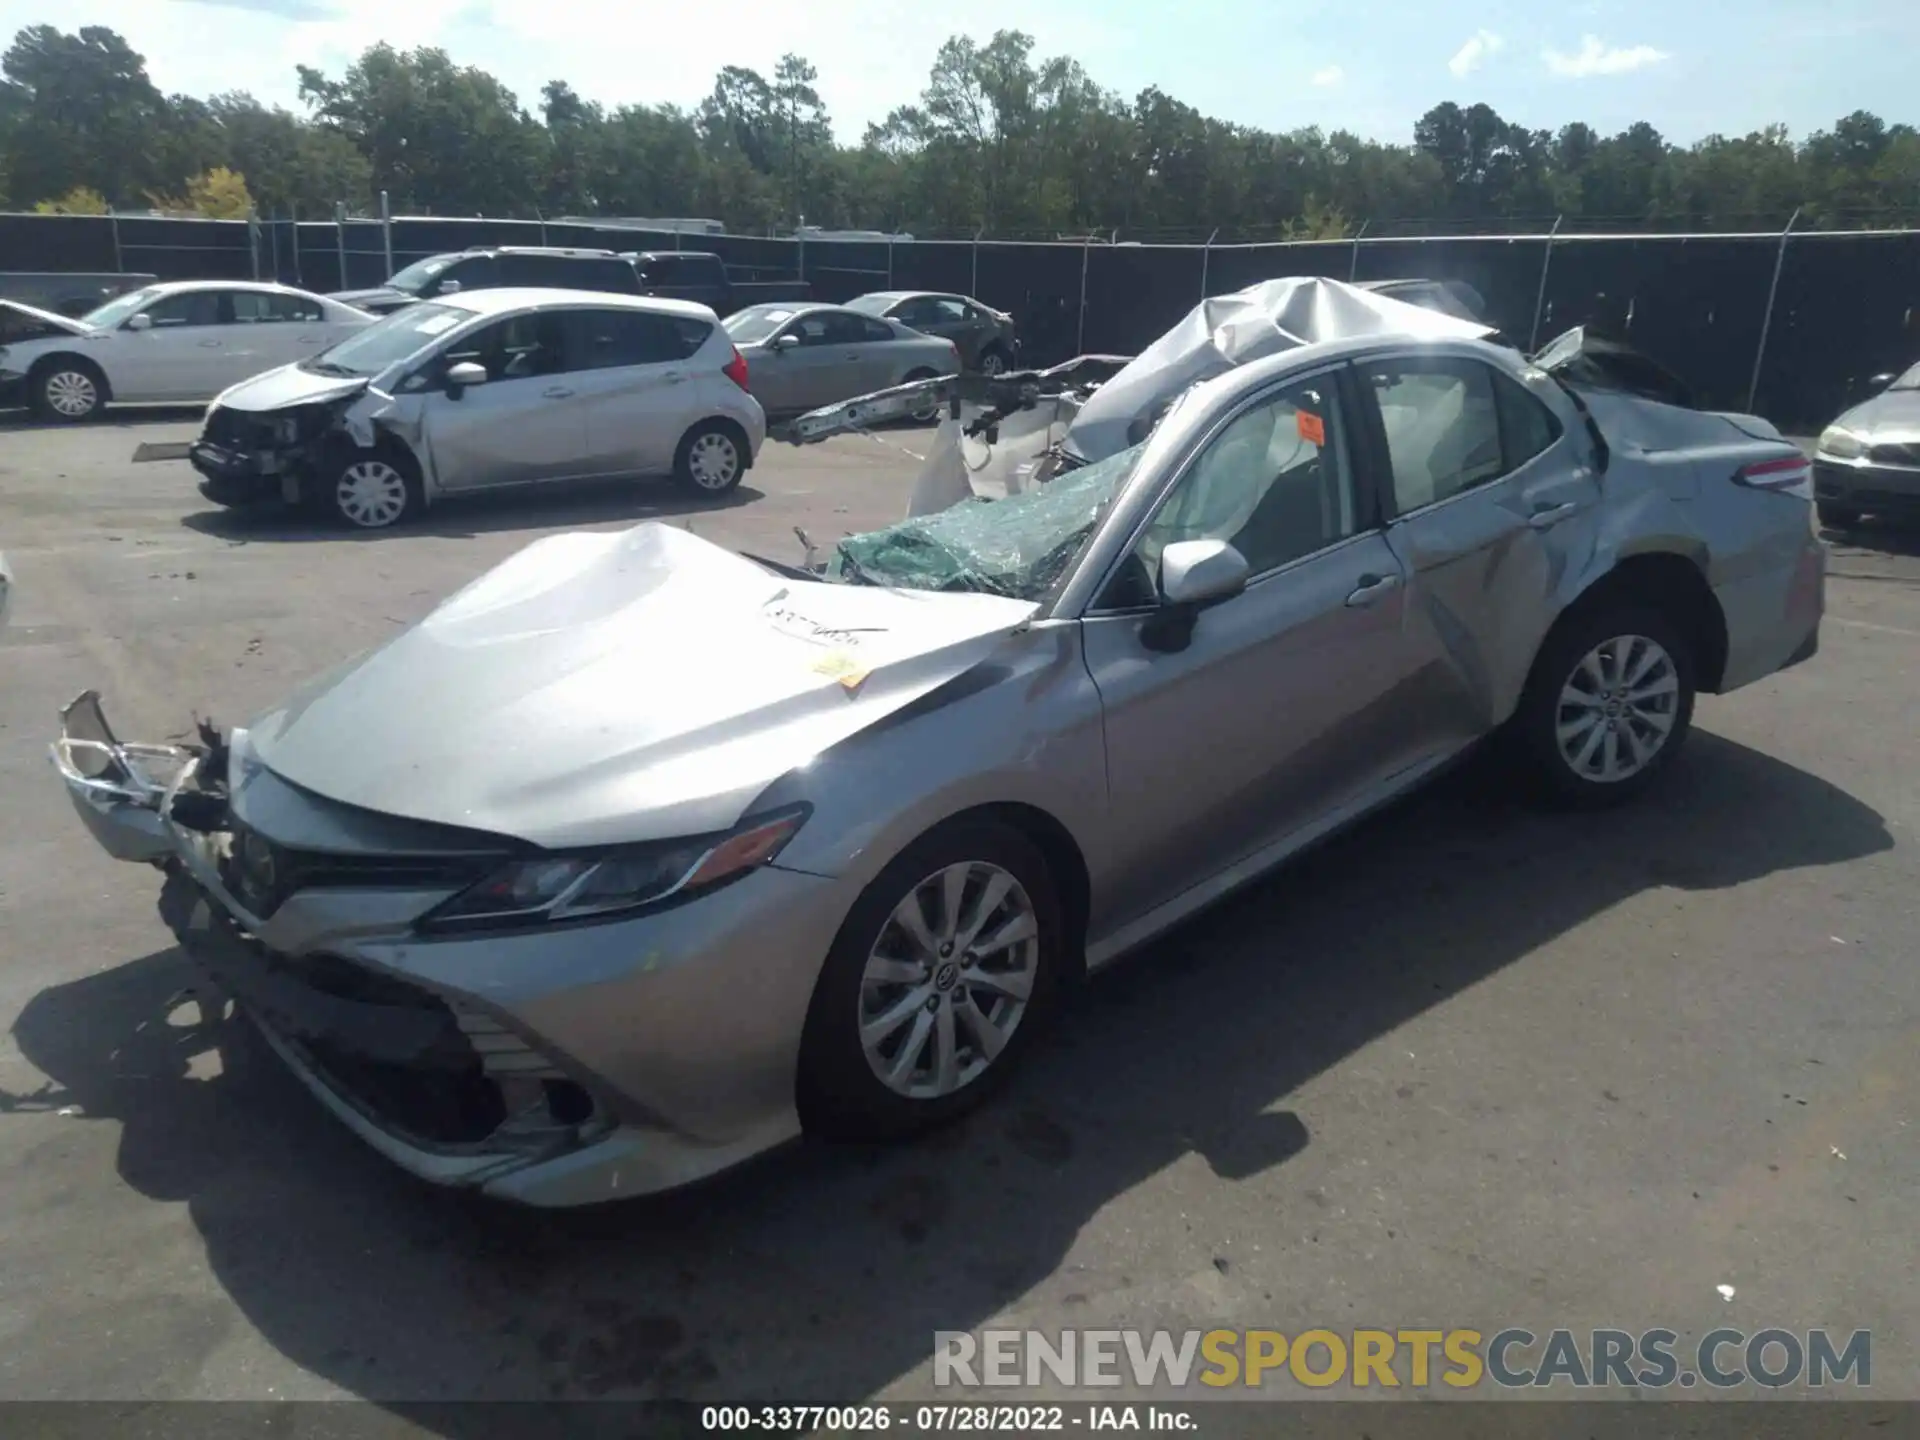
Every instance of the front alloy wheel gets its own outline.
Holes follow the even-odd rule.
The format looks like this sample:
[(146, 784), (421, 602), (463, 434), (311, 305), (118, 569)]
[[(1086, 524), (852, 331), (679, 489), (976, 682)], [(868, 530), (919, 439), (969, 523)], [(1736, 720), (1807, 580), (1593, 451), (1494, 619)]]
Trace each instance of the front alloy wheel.
[(51, 371), (42, 379), (39, 396), (43, 410), (53, 417), (65, 421), (80, 421), (88, 418), (100, 408), (101, 399), (98, 385), (92, 375), (79, 368), (64, 368)]
[(857, 1009), (863, 1050), (875, 1076), (892, 1091), (911, 1100), (932, 1100), (953, 1094), (982, 1075), (1004, 1049), (1026, 1013), (1039, 960), (1038, 929), (1033, 904), (1018, 880), (1004, 868), (981, 861), (962, 861), (929, 874), (898, 903), (869, 953), (862, 977)]
[(1673, 659), (1657, 641), (1641, 635), (1624, 635), (1603, 642), (1584, 655), (1563, 684), (1557, 709), (1555, 737), (1562, 759), (1577, 776), (1592, 783), (1615, 784), (1634, 778), (1656, 760), (1674, 729), (1679, 709), (1679, 679)]
[(989, 377), (997, 376), (1005, 371), (1006, 363), (999, 350), (989, 350), (981, 357), (979, 368), (981, 373)]
[(373, 529), (386, 528), (396, 523), (409, 509), (410, 495), (406, 476), (385, 458), (368, 457), (349, 462), (340, 471), (335, 484), (333, 497), (336, 510), (348, 523), (360, 528)]
[(822, 966), (803, 1029), (796, 1099), (804, 1129), (816, 1136), (865, 1141), (901, 1138), (938, 1126), (977, 1104), (1013, 1070), (1054, 1009), (1072, 961), (1068, 918), (1048, 860), (1024, 832), (995, 818), (968, 816), (944, 823), (906, 847), (866, 886), (852, 906)]

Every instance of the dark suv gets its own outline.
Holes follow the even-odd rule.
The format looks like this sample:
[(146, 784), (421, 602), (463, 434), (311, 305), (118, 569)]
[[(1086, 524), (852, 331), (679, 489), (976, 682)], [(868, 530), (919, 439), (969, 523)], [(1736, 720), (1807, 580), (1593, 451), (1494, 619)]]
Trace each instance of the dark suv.
[(503, 287), (540, 287), (629, 294), (642, 293), (632, 261), (610, 250), (533, 247), (485, 247), (427, 257), (401, 269), (381, 288), (336, 292), (330, 297), (376, 314), (388, 314), (421, 300), (448, 294)]

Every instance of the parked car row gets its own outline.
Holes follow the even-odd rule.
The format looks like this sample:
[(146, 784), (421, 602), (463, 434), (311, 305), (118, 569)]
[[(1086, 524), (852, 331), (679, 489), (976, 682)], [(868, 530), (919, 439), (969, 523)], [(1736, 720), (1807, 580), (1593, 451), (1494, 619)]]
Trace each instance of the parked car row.
[(424, 258), (402, 268), (381, 287), (334, 292), (332, 297), (382, 316), (423, 300), (494, 288), (555, 288), (689, 300), (703, 304), (723, 317), (746, 305), (773, 300), (804, 301), (811, 288), (803, 281), (743, 282), (734, 280), (720, 256), (709, 252), (618, 252), (608, 249), (549, 247), (479, 247)]
[[(1508, 745), (1548, 795), (1571, 807), (1609, 806), (1657, 784), (1688, 736), (1696, 695), (1733, 691), (1816, 655), (1824, 603), (1825, 552), (1812, 531), (1810, 461), (1763, 418), (1692, 410), (1655, 394), (1629, 359), (1571, 336), (1531, 358), (1488, 339), (1486, 328), (1327, 280), (1294, 280), (1210, 300), (1133, 361), (1002, 377), (933, 377), (806, 416), (800, 440), (941, 394), (963, 409), (936, 437), (905, 519), (791, 564), (738, 554), (669, 523), (538, 539), (384, 644), (246, 723), (187, 745), (122, 745), (92, 691), (65, 710), (53, 755), (81, 819), (112, 856), (162, 869), (159, 911), (215, 996), (229, 996), (321, 1103), (384, 1155), (423, 1178), (546, 1207), (590, 1203), (693, 1182), (801, 1134), (896, 1139), (956, 1118), (1008, 1076), (1078, 981), (1341, 828), (1390, 804), (1484, 743)], [(707, 309), (637, 298), (503, 290), (421, 304), (345, 342), (334, 355), (251, 383), (281, 403), (248, 410), (245, 425), (297, 445), (309, 414), (381, 443), (425, 436), (424, 466), (513, 443), (511, 418), (482, 438), (467, 430), (480, 403), (520, 383), (585, 401), (588, 372), (545, 369), (608, 346), (669, 344), (686, 383), (727, 395), (736, 345)], [(363, 499), (399, 507), (405, 460)]]

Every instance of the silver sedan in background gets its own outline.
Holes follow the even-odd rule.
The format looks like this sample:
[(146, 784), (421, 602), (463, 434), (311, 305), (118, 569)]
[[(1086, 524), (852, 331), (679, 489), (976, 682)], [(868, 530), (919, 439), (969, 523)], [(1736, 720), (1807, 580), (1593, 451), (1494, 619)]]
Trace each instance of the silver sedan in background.
[[(666, 523), (540, 539), (386, 644), (241, 727), (191, 748), (120, 745), (91, 692), (68, 710), (54, 756), (82, 818), (112, 855), (165, 869), (160, 910), (217, 995), (229, 995), (342, 1122), (416, 1175), (556, 1206), (666, 1188), (709, 1174), (797, 1134), (900, 1137), (957, 1115), (1007, 1073), (1076, 980), (1432, 776), (1484, 740), (1510, 744), (1549, 794), (1574, 807), (1618, 803), (1657, 782), (1687, 737), (1696, 694), (1733, 691), (1814, 654), (1823, 610), (1823, 549), (1811, 531), (1809, 461), (1766, 422), (1578, 387), (1500, 347), (1435, 331), (1435, 316), (1340, 288), (1306, 296), (1310, 313), (1373, 318), (1185, 387), (1143, 440), (1109, 416), (1120, 444), (1003, 499), (974, 496), (840, 543), (819, 569), (740, 556)], [(944, 420), (928, 465), (998, 463)], [(1124, 374), (1100, 392), (1160, 405), (1152, 372), (1134, 387)]]
[(1823, 524), (1841, 528), (1856, 524), (1869, 511), (1890, 519), (1920, 522), (1920, 363), (1899, 375), (1876, 377), (1882, 392), (1846, 411), (1824, 430), (1817, 442), (1814, 473), (1818, 517)]
[[(753, 394), (769, 415), (792, 415), (908, 381), (958, 373), (961, 367), (959, 351), (951, 340), (927, 336), (897, 321), (836, 306), (770, 303), (740, 309), (721, 323), (747, 360)], [(934, 406), (914, 418), (933, 419)]]

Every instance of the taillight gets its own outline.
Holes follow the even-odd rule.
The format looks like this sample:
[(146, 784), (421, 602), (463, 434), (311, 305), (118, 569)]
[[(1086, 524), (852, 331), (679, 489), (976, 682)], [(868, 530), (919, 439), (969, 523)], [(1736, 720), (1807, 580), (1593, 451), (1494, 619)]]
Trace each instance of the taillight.
[(723, 374), (744, 391), (749, 391), (749, 373), (747, 361), (736, 346), (732, 351), (731, 359), (723, 368)]
[(1747, 464), (1734, 474), (1734, 482), (1747, 488), (1794, 495), (1810, 500), (1813, 494), (1811, 462), (1802, 454)]

